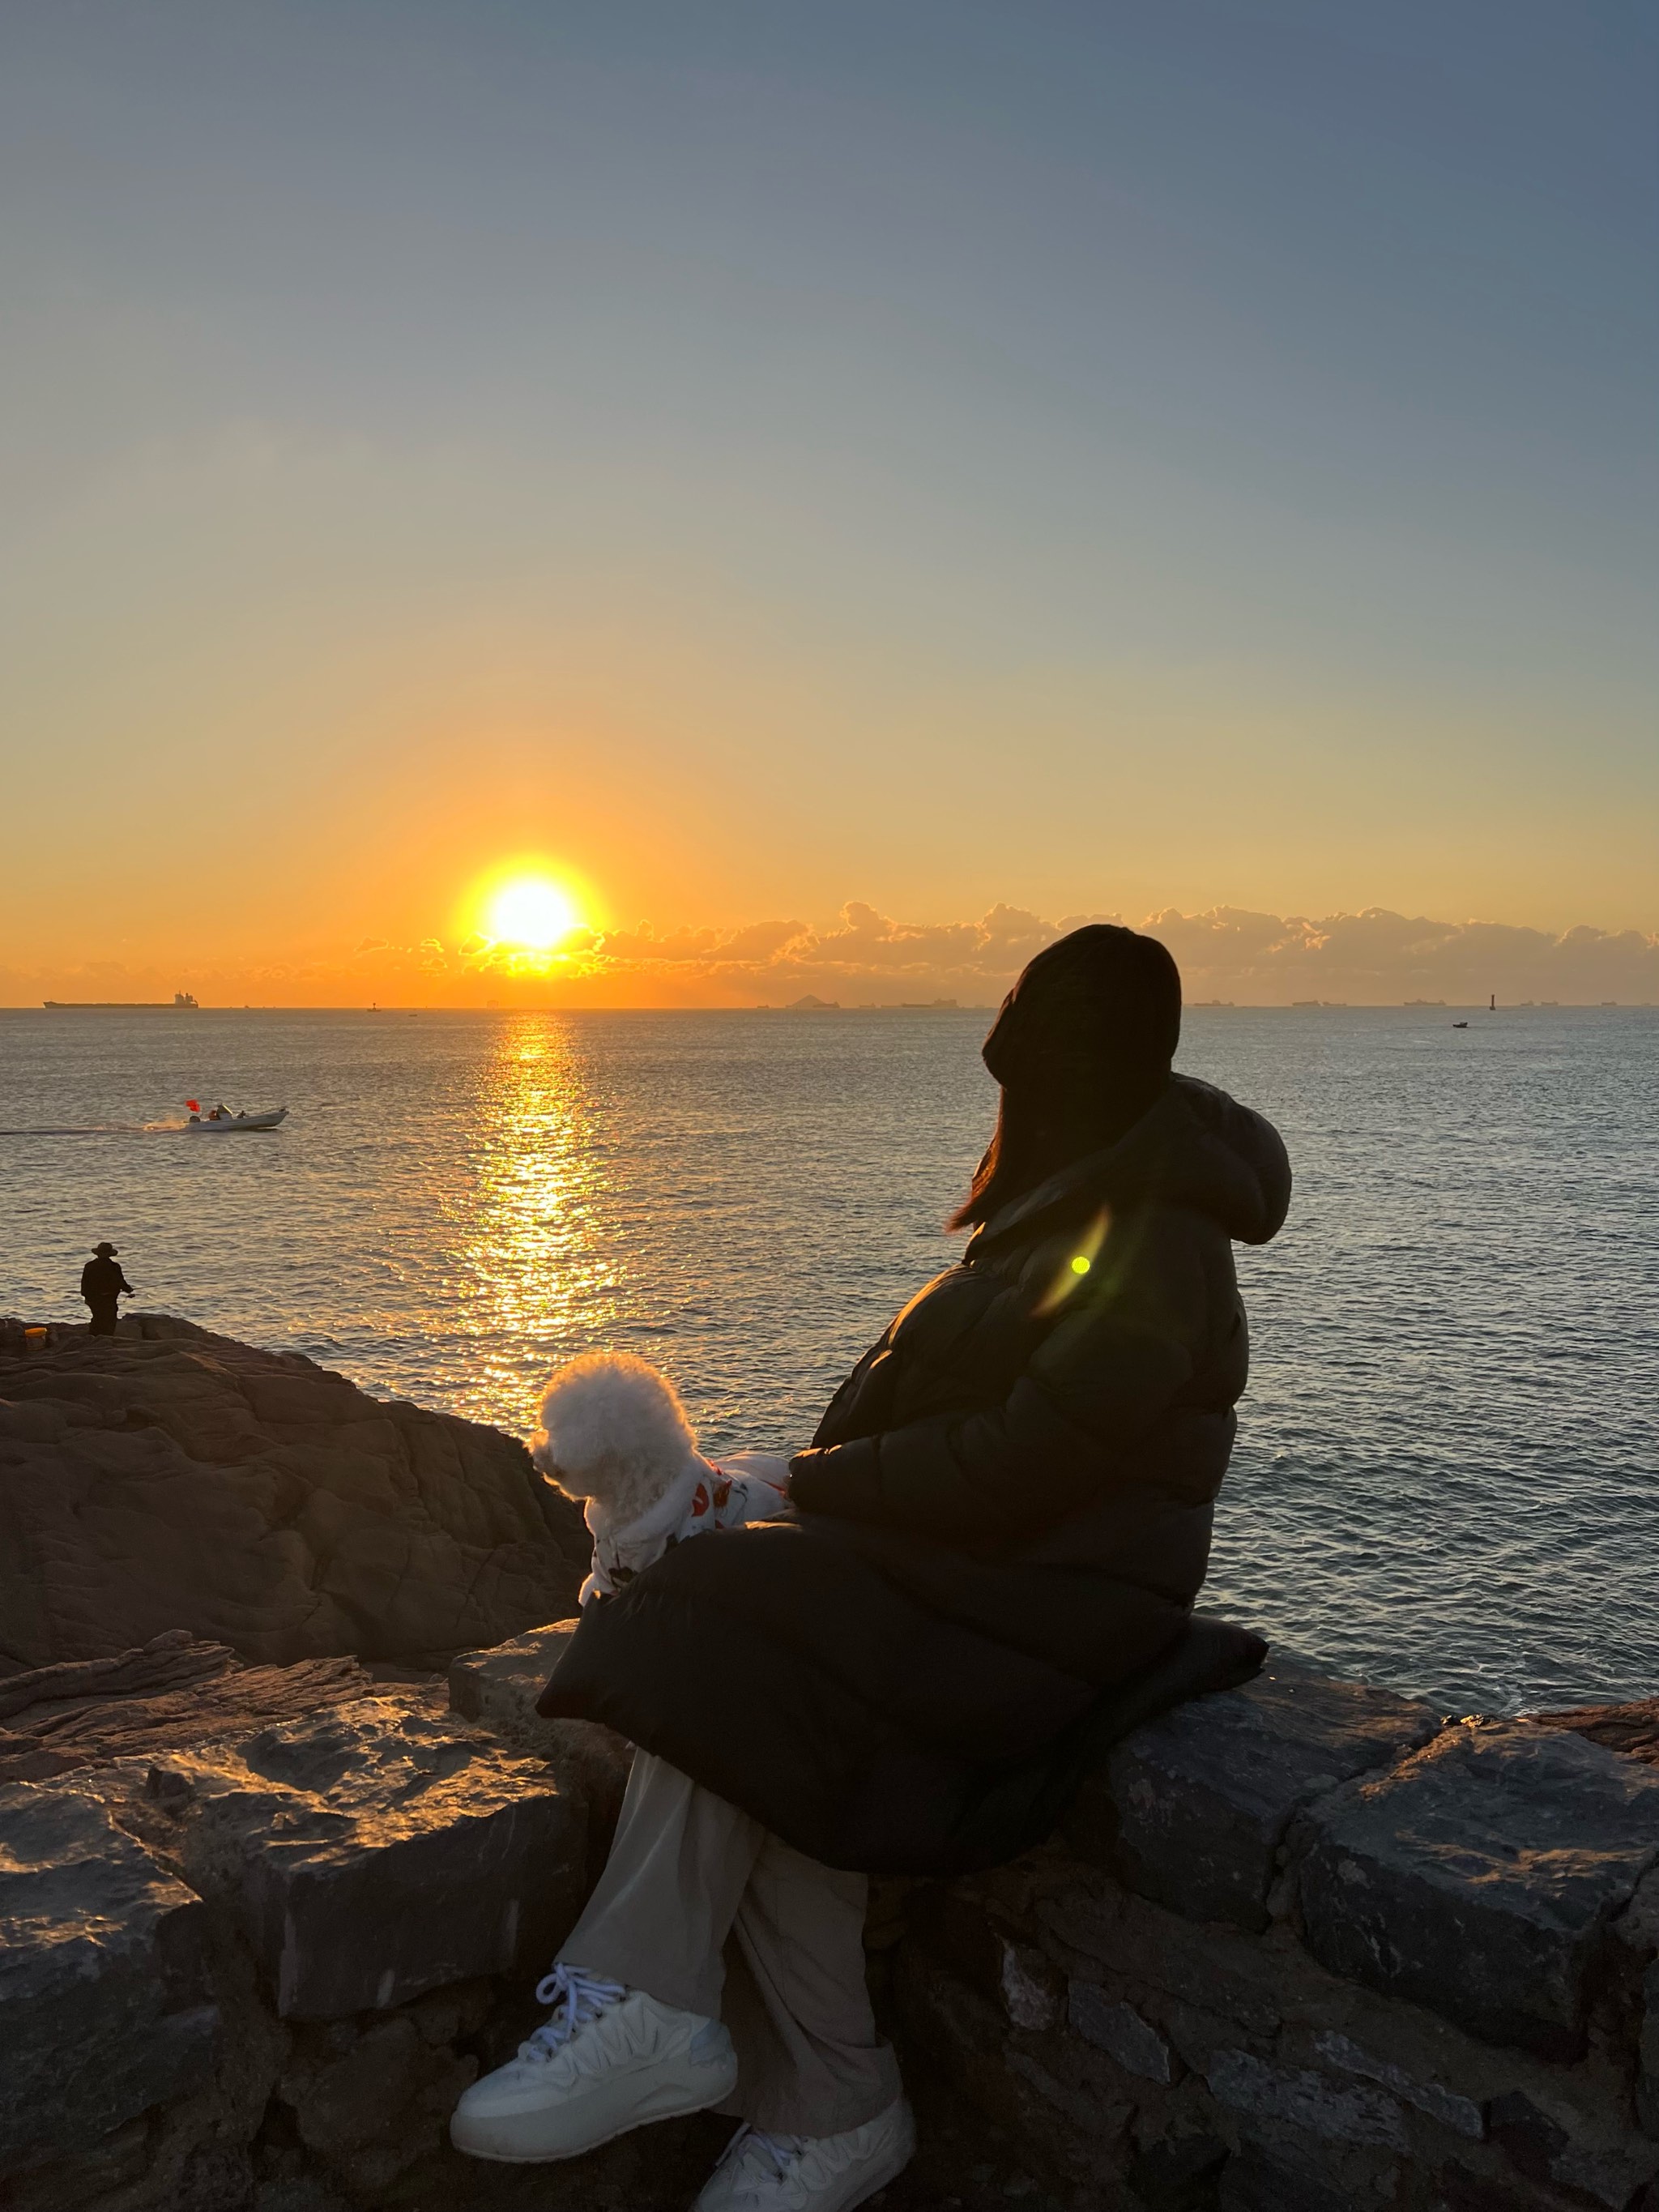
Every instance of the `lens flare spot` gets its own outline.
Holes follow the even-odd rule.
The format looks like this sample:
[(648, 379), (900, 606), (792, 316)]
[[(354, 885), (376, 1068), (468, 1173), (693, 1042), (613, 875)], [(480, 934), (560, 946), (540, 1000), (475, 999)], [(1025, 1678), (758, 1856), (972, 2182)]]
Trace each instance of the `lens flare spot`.
[(1091, 1271), (1091, 1261), (1087, 1255), (1080, 1254), (1073, 1257), (1070, 1263), (1071, 1269), (1073, 1273), (1079, 1276), (1085, 1275)]

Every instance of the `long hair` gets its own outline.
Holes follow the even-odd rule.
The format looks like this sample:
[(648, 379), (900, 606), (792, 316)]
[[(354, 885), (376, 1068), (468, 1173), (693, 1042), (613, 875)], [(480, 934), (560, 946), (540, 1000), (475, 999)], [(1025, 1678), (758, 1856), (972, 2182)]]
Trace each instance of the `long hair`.
[(1160, 942), (1115, 925), (1089, 925), (1055, 942), (1030, 962), (1009, 994), (981, 1049), (986, 1066), (1001, 1086), (996, 1126), (963, 1202), (950, 1220), (952, 1230), (975, 1225), (1079, 1158), (1114, 1144), (1148, 1109), (1168, 1084), (1180, 1028), (1181, 987), (1176, 963)]

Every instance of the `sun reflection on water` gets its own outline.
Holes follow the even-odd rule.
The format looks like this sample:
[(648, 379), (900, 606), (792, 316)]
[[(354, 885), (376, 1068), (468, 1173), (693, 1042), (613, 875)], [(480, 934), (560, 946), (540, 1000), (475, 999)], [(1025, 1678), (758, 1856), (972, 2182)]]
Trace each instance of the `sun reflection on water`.
[(477, 1134), (468, 1187), (457, 1206), (454, 1288), (459, 1326), (474, 1340), (476, 1354), (462, 1411), (499, 1421), (507, 1405), (528, 1407), (530, 1394), (549, 1366), (576, 1349), (602, 1340), (618, 1311), (619, 1259), (604, 1234), (605, 1157), (586, 1071), (570, 1025), (554, 1017), (526, 1017), (506, 1023), (477, 1078), (473, 1109)]

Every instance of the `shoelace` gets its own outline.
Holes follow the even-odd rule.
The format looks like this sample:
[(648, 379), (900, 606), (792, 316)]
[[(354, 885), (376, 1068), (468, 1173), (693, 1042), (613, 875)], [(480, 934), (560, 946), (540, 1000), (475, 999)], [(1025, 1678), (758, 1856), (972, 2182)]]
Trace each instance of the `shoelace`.
[(536, 1986), (536, 2000), (554, 2008), (552, 2016), (520, 2045), (519, 2057), (544, 2063), (555, 2057), (580, 2028), (590, 2024), (625, 1995), (624, 1985), (561, 1962)]
[(805, 2137), (772, 2134), (744, 2124), (733, 2137), (724, 2157), (736, 2166), (746, 2161), (751, 2151), (757, 2151), (769, 2162), (774, 2177), (781, 2181), (787, 2179), (791, 2169), (805, 2148)]

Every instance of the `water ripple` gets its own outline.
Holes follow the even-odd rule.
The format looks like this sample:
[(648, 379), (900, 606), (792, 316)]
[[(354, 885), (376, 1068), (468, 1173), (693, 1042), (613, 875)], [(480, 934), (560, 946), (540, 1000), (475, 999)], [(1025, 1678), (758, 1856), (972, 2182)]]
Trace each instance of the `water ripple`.
[[(673, 1370), (714, 1448), (803, 1441), (835, 1383), (907, 1295), (954, 1255), (940, 1225), (986, 1137), (993, 1092), (975, 1059), (982, 1015), (3, 1015), (0, 1020), (0, 1200), (9, 1228), (0, 1309), (78, 1319), (74, 1285), (90, 1243), (110, 1236), (146, 1303), (337, 1364), (373, 1388), (527, 1430), (537, 1380), (555, 1360), (593, 1342), (636, 1348)], [(1517, 1012), (1455, 1033), (1432, 1011), (1193, 1012), (1182, 1061), (1267, 1111), (1285, 1130), (1298, 1173), (1292, 1218), (1273, 1247), (1239, 1255), (1255, 1344), (1253, 1380), (1219, 1522), (1208, 1599), (1325, 1663), (1481, 1711), (1651, 1692), (1659, 1639), (1659, 1253), (1651, 1128), (1659, 1017), (1638, 1010)], [(258, 1144), (157, 1144), (188, 1094), (291, 1107), (287, 1127)]]

